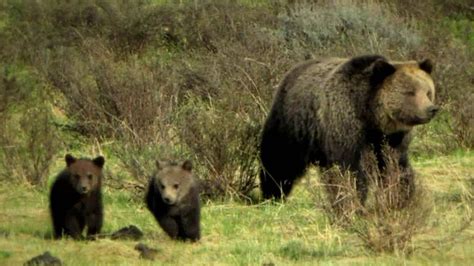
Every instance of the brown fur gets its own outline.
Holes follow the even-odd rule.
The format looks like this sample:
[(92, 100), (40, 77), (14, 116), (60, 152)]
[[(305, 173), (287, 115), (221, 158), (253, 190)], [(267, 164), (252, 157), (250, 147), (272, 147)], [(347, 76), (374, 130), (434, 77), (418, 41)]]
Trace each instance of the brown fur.
[(274, 197), (279, 198), (290, 193), (294, 180), (305, 173), (308, 163), (316, 163), (323, 167), (328, 167), (337, 164), (358, 173), (360, 177), (358, 181), (362, 199), (365, 200), (366, 181), (360, 168), (361, 152), (373, 149), (378, 153), (382, 144), (387, 142), (393, 147), (400, 150), (400, 163), (408, 168), (407, 152), (412, 126), (429, 122), (439, 108), (434, 105), (434, 86), (430, 74), (432, 67), (431, 61), (417, 62), (413, 61), (399, 62), (391, 62), (380, 56), (362, 56), (348, 59), (338, 58), (330, 58), (309, 61), (299, 65), (289, 72), (281, 83), (263, 130), (260, 155), (263, 168), (261, 172), (261, 187), (265, 198)]
[(50, 207), (54, 230), (54, 234), (55, 238), (60, 238), (64, 235), (68, 235), (76, 239), (82, 238), (82, 232), (87, 225), (87, 235), (90, 236), (100, 233), (103, 222), (103, 207), (101, 191), (102, 177), (103, 179), (102, 169), (105, 161), (102, 155), (92, 160), (88, 159), (77, 159), (68, 154), (65, 157), (67, 167), (58, 176), (52, 186), (50, 196)]
[(379, 127), (387, 134), (399, 131), (410, 131), (414, 125), (420, 124), (428, 122), (432, 117), (425, 111), (433, 105), (435, 94), (434, 83), (429, 74), (419, 68), (417, 62), (409, 61), (411, 62), (397, 62), (393, 65), (398, 69), (394, 74), (386, 79), (377, 94), (372, 106)]
[(183, 240), (188, 239), (192, 241), (196, 241), (200, 239), (200, 203), (198, 185), (192, 173), (192, 165), (190, 161), (186, 161), (181, 164), (157, 162), (157, 171), (150, 180), (146, 197), (146, 203), (148, 208), (164, 231), (172, 238)]

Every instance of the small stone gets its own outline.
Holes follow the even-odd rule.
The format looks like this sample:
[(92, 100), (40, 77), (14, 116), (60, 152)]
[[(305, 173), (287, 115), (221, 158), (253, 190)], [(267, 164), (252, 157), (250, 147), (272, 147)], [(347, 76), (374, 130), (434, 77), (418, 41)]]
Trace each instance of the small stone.
[(25, 266), (61, 266), (62, 264), (61, 260), (55, 257), (53, 257), (48, 251), (40, 255), (35, 257), (24, 263)]
[(111, 235), (111, 239), (115, 240), (118, 239), (125, 239), (138, 240), (142, 238), (143, 237), (143, 233), (139, 228), (134, 225), (130, 225), (127, 227), (121, 228), (121, 229), (115, 232)]
[(135, 250), (139, 251), (140, 253), (140, 257), (141, 259), (154, 260), (157, 254), (158, 254), (158, 250), (156, 249), (150, 248), (144, 244), (143, 243), (139, 243), (135, 246)]

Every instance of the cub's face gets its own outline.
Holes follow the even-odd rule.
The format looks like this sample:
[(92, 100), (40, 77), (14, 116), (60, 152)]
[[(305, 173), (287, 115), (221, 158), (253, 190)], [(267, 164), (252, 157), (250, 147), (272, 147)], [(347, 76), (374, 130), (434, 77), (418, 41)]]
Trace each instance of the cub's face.
[(162, 198), (163, 202), (169, 205), (175, 205), (179, 203), (183, 197), (185, 197), (189, 191), (194, 181), (191, 170), (192, 170), (192, 165), (190, 161), (186, 161), (180, 165), (174, 164), (168, 164), (156, 161), (158, 171), (155, 177), (155, 184)]
[(66, 159), (67, 168), (70, 174), (70, 179), (71, 183), (77, 192), (81, 194), (85, 195), (96, 189), (100, 186), (102, 175), (102, 169), (105, 162), (104, 158), (100, 156), (92, 160), (84, 159), (77, 159), (72, 156), (68, 154), (65, 159)]
[(434, 83), (430, 75), (431, 69), (431, 64), (428, 60), (420, 63), (414, 62), (409, 62), (391, 63), (394, 67), (394, 72), (384, 80), (382, 85), (378, 92), (377, 96), (379, 108), (376, 112), (379, 116), (379, 121), (386, 134), (391, 132), (410, 130), (413, 126), (428, 123), (435, 115), (440, 108), (435, 104), (435, 90)]

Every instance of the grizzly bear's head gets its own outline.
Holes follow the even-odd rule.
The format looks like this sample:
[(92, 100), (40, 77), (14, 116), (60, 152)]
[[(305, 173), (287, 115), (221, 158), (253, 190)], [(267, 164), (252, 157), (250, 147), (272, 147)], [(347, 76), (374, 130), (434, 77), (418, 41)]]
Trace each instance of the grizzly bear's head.
[(428, 123), (435, 115), (440, 108), (434, 103), (435, 97), (435, 90), (434, 83), (430, 75), (433, 67), (431, 60), (426, 60), (419, 62), (414, 61), (400, 62), (388, 62), (380, 58), (372, 64), (372, 82), (376, 90), (374, 99), (371, 104), (375, 117), (376, 122), (381, 130), (386, 134), (402, 131), (409, 131), (413, 126), (421, 124)]
[(102, 169), (105, 162), (104, 157), (100, 156), (92, 160), (86, 159), (78, 159), (69, 154), (65, 155), (65, 159), (67, 166), (67, 170), (69, 174), (70, 181), (75, 190), (80, 194), (85, 195), (91, 192), (100, 188), (102, 175)]
[(182, 199), (187, 195), (189, 191), (194, 185), (194, 178), (192, 172), (192, 165), (191, 161), (187, 160), (180, 164), (156, 161), (157, 172), (155, 176), (155, 181), (156, 189), (160, 192), (163, 202), (169, 205), (174, 205), (179, 204)]

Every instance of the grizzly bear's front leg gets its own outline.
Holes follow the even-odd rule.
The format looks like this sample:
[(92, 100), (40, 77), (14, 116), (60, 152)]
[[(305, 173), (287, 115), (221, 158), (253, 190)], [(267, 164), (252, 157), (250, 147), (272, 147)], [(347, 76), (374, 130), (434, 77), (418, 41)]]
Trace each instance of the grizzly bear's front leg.
[(414, 180), (415, 176), (414, 172), (409, 162), (407, 152), (403, 152), (399, 161), (400, 176), (399, 180), (400, 184), (400, 191), (399, 191), (401, 199), (400, 202), (399, 207), (404, 207), (412, 200), (415, 193), (415, 184)]
[(82, 239), (82, 230), (83, 232), (85, 226), (85, 222), (83, 217), (81, 217), (75, 213), (68, 213), (65, 218), (64, 227), (64, 234), (70, 236), (75, 239)]
[(92, 236), (100, 233), (103, 222), (102, 215), (97, 213), (91, 213), (93, 214), (89, 214), (86, 218), (87, 230), (87, 236)]
[(365, 172), (359, 169), (356, 173), (357, 173), (356, 182), (355, 182), (357, 194), (358, 194), (358, 197), (362, 206), (364, 206), (367, 199), (369, 182), (368, 183), (368, 178)]
[(172, 217), (168, 215), (164, 215), (164, 216), (157, 218), (158, 221), (163, 230), (172, 238), (175, 239), (178, 237), (179, 230), (179, 226), (176, 220)]

